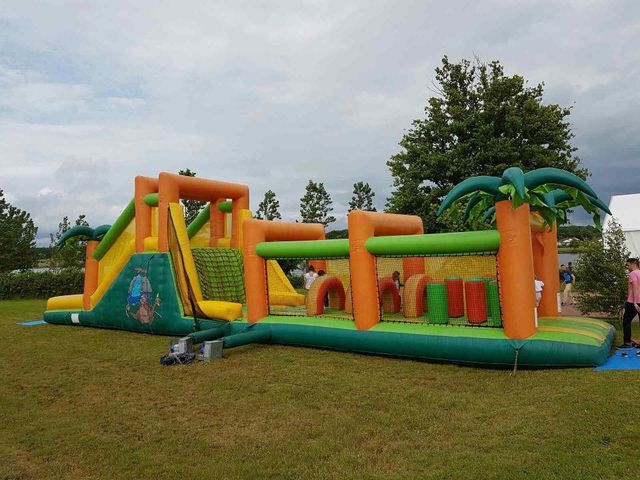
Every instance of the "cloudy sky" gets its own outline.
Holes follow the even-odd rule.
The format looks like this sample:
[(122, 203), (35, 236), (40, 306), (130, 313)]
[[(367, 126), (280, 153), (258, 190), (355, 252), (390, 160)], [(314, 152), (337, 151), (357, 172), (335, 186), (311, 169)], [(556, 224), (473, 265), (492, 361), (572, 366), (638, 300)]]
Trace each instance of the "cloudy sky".
[(501, 59), (509, 74), (522, 74), (532, 84), (546, 82), (545, 102), (574, 106), (571, 117), (578, 153), (593, 173), (591, 182), (606, 202), (611, 194), (640, 192), (640, 1), (534, 1), (297, 1), (285, 2), (141, 1), (56, 1), (0, 0), (0, 187), (12, 203), (31, 212), (40, 228), (39, 237), (43, 245), (62, 217), (86, 213), (91, 224), (111, 223), (133, 194), (133, 176), (190, 167), (201, 176), (250, 184), (253, 210), (267, 188), (276, 191), (285, 219), (295, 218), (307, 179), (323, 181), (334, 199), (338, 227), (344, 226), (344, 215), (354, 181), (369, 181), (377, 193), (376, 204), (381, 208), (392, 187), (386, 163), (412, 120), (422, 116), (435, 68), (446, 53), (453, 61), (478, 55), (484, 60)]

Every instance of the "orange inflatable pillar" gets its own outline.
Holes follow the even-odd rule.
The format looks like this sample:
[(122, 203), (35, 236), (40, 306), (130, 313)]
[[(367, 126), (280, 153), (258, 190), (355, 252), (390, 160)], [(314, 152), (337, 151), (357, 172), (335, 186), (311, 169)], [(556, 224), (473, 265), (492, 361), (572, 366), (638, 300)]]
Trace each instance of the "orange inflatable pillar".
[(557, 239), (557, 228), (555, 222), (551, 229), (547, 229), (539, 234), (540, 240), (543, 246), (543, 257), (536, 272), (539, 276), (538, 278), (544, 282), (541, 301), (538, 310), (538, 316), (556, 316), (560, 314), (558, 307), (559, 273)]
[(543, 220), (538, 214), (534, 213), (531, 217), (531, 226), (532, 246), (535, 277), (544, 283), (540, 305), (538, 307), (538, 316), (556, 316), (560, 314), (558, 307), (557, 293), (559, 288), (557, 237), (557, 225), (554, 223), (551, 228), (545, 225)]
[(136, 252), (144, 252), (144, 239), (152, 235), (152, 207), (145, 204), (144, 197), (148, 194), (158, 192), (158, 180), (153, 178), (141, 176), (135, 178), (135, 193), (134, 197), (135, 209), (135, 230), (136, 234), (135, 238), (136, 248)]
[(168, 237), (169, 215), (169, 204), (179, 202), (180, 198), (180, 194), (178, 184), (173, 180), (173, 175), (164, 172), (160, 172), (158, 190), (159, 195), (158, 202), (158, 251), (165, 252), (169, 250)]
[(532, 212), (530, 218), (531, 239), (534, 268), (534, 273), (536, 278), (540, 279), (543, 271), (544, 246), (542, 238), (542, 234), (545, 230), (544, 222), (541, 216), (535, 212)]
[(405, 282), (414, 275), (420, 275), (425, 273), (425, 261), (423, 257), (407, 257), (402, 259), (403, 263), (403, 282)]
[(534, 268), (534, 272), (535, 278), (542, 280), (541, 278), (544, 268), (543, 264), (544, 256), (544, 247), (541, 234), (543, 233), (539, 231), (534, 231), (533, 228), (531, 232), (532, 250)]
[(366, 240), (374, 235), (373, 224), (367, 220), (365, 211), (353, 211), (348, 214), (349, 246), (350, 252), (351, 288), (352, 304), (356, 328), (361, 329), (368, 329), (376, 325), (380, 319), (380, 307), (378, 297), (378, 289), (375, 257), (366, 250), (365, 244)]
[(486, 290), (484, 281), (480, 280), (469, 280), (464, 283), (464, 288), (466, 300), (466, 309), (468, 322), (471, 324), (480, 324), (487, 321), (487, 313)]
[(367, 239), (373, 236), (413, 234), (421, 234), (423, 230), (422, 220), (416, 216), (360, 211), (349, 212), (348, 219), (351, 280), (351, 290), (355, 323), (358, 329), (368, 329), (376, 325), (380, 320), (380, 308), (378, 296), (378, 287), (375, 256), (369, 253), (364, 245)]
[(214, 247), (218, 246), (218, 241), (224, 237), (225, 218), (225, 214), (218, 207), (219, 203), (223, 202), (227, 199), (221, 199), (214, 202), (210, 202), (210, 246)]
[(317, 260), (310, 260), (309, 262), (309, 266), (313, 266), (316, 272), (322, 270), (326, 273), (329, 274), (326, 260), (319, 260), (315, 259)]
[(249, 210), (249, 192), (248, 187), (245, 187), (244, 195), (233, 199), (232, 204), (232, 230), (230, 240), (230, 247), (241, 249), (243, 246), (240, 240), (242, 236), (240, 232), (243, 223), (242, 218), (242, 210)]
[(514, 209), (510, 200), (503, 200), (496, 203), (496, 220), (501, 239), (498, 255), (498, 276), (502, 295), (503, 323), (505, 334), (508, 338), (523, 339), (528, 337), (536, 332), (535, 317), (535, 298), (533, 256), (532, 251), (529, 204), (525, 203)]
[(464, 288), (463, 279), (459, 277), (447, 277), (445, 281), (447, 293), (448, 307), (448, 316), (451, 318), (456, 318), (463, 317), (465, 313)]
[(86, 311), (91, 310), (91, 305), (90, 298), (97, 288), (98, 284), (99, 261), (93, 258), (93, 253), (99, 243), (98, 241), (92, 240), (87, 242), (86, 250), (85, 271), (83, 291), (83, 309)]
[(320, 224), (312, 224), (268, 221), (264, 220), (251, 219), (243, 222), (243, 248), (247, 317), (248, 321), (252, 323), (256, 322), (269, 315), (266, 266), (265, 260), (256, 253), (256, 244), (267, 241), (312, 240), (324, 239), (324, 226)]

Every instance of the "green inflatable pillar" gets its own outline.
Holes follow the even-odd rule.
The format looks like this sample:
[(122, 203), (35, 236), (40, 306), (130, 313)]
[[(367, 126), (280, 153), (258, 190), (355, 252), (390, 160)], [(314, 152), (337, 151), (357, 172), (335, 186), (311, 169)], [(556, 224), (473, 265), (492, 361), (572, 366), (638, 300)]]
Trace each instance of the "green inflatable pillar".
[(487, 311), (489, 319), (489, 325), (497, 327), (501, 326), (500, 305), (498, 287), (496, 280), (485, 283), (486, 291), (487, 307)]
[(435, 324), (447, 324), (449, 320), (448, 313), (448, 301), (446, 283), (442, 282), (427, 283), (427, 299), (429, 307), (429, 322)]

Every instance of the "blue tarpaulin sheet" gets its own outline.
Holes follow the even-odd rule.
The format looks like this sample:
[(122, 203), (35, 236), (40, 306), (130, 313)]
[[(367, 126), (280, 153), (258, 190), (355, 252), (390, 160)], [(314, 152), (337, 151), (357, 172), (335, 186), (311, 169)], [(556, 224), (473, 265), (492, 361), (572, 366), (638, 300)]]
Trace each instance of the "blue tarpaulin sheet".
[(618, 348), (613, 356), (609, 357), (605, 363), (595, 368), (596, 371), (617, 370), (640, 370), (640, 355), (637, 354), (640, 350), (636, 348), (626, 348), (622, 349)]
[(17, 323), (18, 325), (27, 326), (35, 326), (45, 324), (47, 323), (43, 320), (34, 320), (36, 321), (19, 322)]

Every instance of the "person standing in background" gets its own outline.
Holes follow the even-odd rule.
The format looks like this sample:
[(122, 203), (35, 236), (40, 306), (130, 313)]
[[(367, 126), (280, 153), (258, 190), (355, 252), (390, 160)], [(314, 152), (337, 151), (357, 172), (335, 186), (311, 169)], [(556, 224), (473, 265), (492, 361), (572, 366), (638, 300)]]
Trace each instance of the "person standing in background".
[(567, 268), (572, 277), (572, 291), (575, 287), (576, 278), (573, 270), (573, 266), (572, 262), (568, 262), (568, 266)]
[(572, 304), (574, 303), (572, 291), (573, 292), (575, 288), (576, 278), (576, 277), (573, 270), (573, 266), (572, 262), (568, 262), (568, 264), (567, 268), (571, 276), (571, 292)]
[(392, 279), (394, 282), (399, 292), (402, 285), (400, 279), (400, 272), (398, 271), (394, 271), (392, 274)]
[(568, 304), (568, 300), (572, 304), (574, 303), (574, 299), (572, 293), (572, 286), (575, 280), (575, 278), (568, 268), (563, 271), (563, 281), (564, 285), (562, 306)]
[(535, 283), (535, 291), (536, 305), (536, 309), (539, 305), (542, 297), (542, 291), (544, 286), (544, 282), (536, 278), (534, 281)]
[(560, 266), (559, 273), (559, 279), (562, 284), (564, 281), (564, 273), (566, 269), (566, 265), (565, 264), (561, 264)]
[(638, 258), (629, 258), (626, 263), (626, 267), (629, 273), (628, 288), (628, 294), (625, 306), (623, 320), (623, 344), (618, 348), (628, 348), (632, 347), (632, 331), (631, 324), (636, 315), (640, 315), (640, 275), (639, 262)]
[(315, 269), (313, 265), (309, 266), (308, 271), (304, 276), (304, 288), (308, 291), (315, 280), (317, 279), (318, 275), (315, 271)]
[[(327, 293), (324, 298), (323, 301), (324, 308), (329, 306), (329, 294)], [(322, 277), (325, 275), (325, 271), (321, 269), (317, 271), (317, 278)]]

